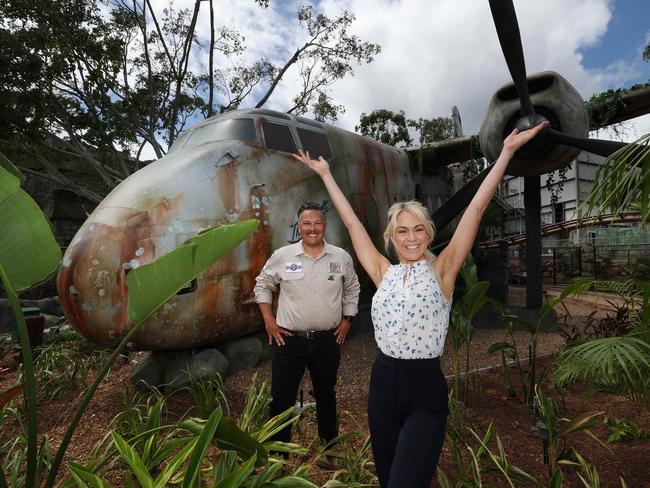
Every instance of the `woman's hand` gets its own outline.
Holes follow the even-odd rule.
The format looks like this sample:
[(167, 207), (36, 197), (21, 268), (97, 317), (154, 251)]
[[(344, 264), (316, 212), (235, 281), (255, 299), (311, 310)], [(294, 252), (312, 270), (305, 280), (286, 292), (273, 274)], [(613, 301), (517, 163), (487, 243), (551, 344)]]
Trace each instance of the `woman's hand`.
[(329, 165), (325, 159), (321, 155), (318, 160), (314, 160), (310, 158), (309, 153), (298, 149), (298, 154), (293, 154), (293, 157), (314, 171), (322, 177), (330, 172)]
[(511, 156), (520, 148), (529, 141), (535, 137), (550, 124), (547, 120), (534, 127), (521, 133), (516, 127), (504, 140), (502, 152), (507, 152)]

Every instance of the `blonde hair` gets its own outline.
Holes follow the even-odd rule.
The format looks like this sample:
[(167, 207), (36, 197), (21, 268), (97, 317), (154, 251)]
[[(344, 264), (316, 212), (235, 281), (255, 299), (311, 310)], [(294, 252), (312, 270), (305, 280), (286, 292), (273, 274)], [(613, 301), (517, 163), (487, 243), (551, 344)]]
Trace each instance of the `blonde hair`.
[[(388, 223), (383, 235), (386, 250), (389, 254), (395, 249), (391, 239), (397, 225), (397, 218), (400, 213), (404, 211), (409, 212), (419, 220), (424, 227), (428, 237), (428, 246), (432, 243), (435, 236), (435, 226), (431, 218), (427, 209), (420, 202), (412, 200), (413, 201), (399, 202), (395, 203), (388, 209)], [(424, 255), (427, 260), (431, 265), (436, 257), (427, 249)]]

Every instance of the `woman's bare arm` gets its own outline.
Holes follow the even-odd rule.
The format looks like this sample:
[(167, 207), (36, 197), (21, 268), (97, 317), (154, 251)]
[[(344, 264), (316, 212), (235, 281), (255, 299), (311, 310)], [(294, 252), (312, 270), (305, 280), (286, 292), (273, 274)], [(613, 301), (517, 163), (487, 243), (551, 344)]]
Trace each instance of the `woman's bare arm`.
[(441, 288), (446, 297), (450, 297), (458, 274), (474, 243), (482, 217), (506, 171), (507, 167), (515, 152), (522, 146), (537, 135), (547, 126), (549, 122), (544, 122), (533, 128), (520, 133), (516, 128), (505, 140), (502, 151), (494, 166), (480, 186), (464, 213), (448, 245), (440, 254), (434, 265), (441, 281)]
[(379, 286), (384, 273), (390, 263), (375, 247), (366, 230), (330, 172), (329, 165), (326, 160), (321, 157), (317, 160), (310, 159), (308, 152), (299, 151), (294, 157), (321, 176), (323, 182), (342, 221), (348, 230), (356, 254), (359, 261), (376, 286)]

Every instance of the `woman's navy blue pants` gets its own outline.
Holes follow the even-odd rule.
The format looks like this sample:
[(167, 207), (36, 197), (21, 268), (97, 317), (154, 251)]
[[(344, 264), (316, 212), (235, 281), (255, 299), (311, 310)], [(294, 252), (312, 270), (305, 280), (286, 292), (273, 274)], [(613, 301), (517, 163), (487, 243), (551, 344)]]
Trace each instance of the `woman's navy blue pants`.
[(446, 381), (441, 371), (439, 359), (394, 359), (379, 352), (372, 369), (368, 405), (368, 417), (374, 460), (381, 488), (428, 488), (434, 475), (444, 440), (448, 410), (448, 393)]

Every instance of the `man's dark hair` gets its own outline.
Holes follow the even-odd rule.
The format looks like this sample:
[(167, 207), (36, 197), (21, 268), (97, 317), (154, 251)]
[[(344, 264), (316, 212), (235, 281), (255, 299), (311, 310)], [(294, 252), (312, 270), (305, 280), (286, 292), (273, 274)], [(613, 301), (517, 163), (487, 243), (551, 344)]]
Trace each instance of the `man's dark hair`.
[(306, 202), (297, 210), (298, 218), (299, 218), (302, 213), (307, 210), (317, 210), (321, 212), (323, 219), (323, 221), (326, 221), (326, 215), (324, 209), (322, 205), (316, 202)]

